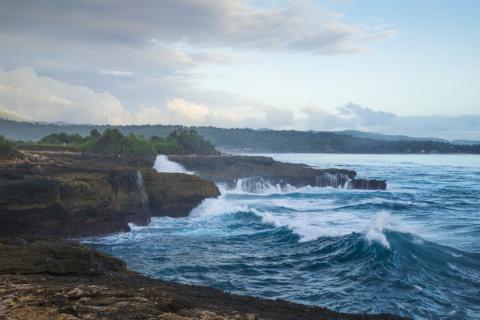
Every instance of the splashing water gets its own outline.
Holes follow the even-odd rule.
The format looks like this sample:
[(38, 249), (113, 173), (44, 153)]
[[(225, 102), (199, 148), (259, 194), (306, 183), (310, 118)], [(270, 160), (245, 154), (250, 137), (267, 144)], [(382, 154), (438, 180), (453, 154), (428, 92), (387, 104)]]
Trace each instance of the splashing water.
[(254, 178), (238, 181), (234, 189), (222, 188), (222, 195), (217, 199), (207, 199), (186, 218), (154, 218), (148, 227), (134, 227), (132, 232), (94, 239), (88, 242), (100, 249), (125, 259), (131, 269), (162, 279), (213, 286), (226, 291), (322, 306), (345, 312), (386, 312), (421, 319), (477, 319), (480, 312), (480, 174), (480, 157), (458, 156), (417, 156), (291, 155), (273, 155), (281, 161), (298, 161), (321, 167), (338, 166), (357, 170), (360, 176), (389, 180), (388, 191), (373, 191), (311, 187), (287, 188)]
[(167, 156), (163, 155), (157, 155), (154, 165), (154, 169), (158, 172), (173, 173), (178, 173), (193, 174), (193, 173), (187, 170), (181, 165), (175, 162), (169, 160)]
[(265, 194), (282, 193), (291, 192), (295, 190), (295, 188), (289, 184), (285, 182), (279, 183), (274, 183), (264, 178), (260, 177), (251, 177), (247, 178), (243, 178), (237, 179), (235, 186), (232, 190), (228, 190), (228, 192), (233, 193), (242, 193)]
[(364, 232), (366, 239), (371, 242), (376, 241), (383, 245), (385, 248), (390, 249), (391, 247), (389, 243), (385, 234), (386, 230), (395, 231), (406, 232), (406, 228), (402, 228), (398, 218), (393, 218), (389, 213), (385, 212), (380, 212), (373, 217)]

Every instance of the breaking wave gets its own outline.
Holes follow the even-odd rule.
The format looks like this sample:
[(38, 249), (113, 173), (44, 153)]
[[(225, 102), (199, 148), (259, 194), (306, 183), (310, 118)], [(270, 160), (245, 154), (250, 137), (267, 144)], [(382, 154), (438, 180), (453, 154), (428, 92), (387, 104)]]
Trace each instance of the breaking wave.
[[(377, 176), (382, 177), (387, 171), (392, 174), (387, 177), (394, 187), (383, 192), (311, 187), (296, 188), (255, 178), (241, 179), (231, 188), (223, 187), (220, 198), (205, 200), (185, 218), (153, 218), (151, 225), (144, 227), (133, 227), (132, 232), (93, 239), (88, 242), (100, 249), (125, 259), (130, 268), (152, 277), (194, 284), (208, 285), (231, 292), (322, 306), (345, 312), (391, 313), (418, 319), (477, 319), (480, 312), (480, 215), (480, 171), (472, 173), (472, 168), (408, 166), (393, 165), (387, 170), (384, 164)], [(363, 167), (357, 163), (359, 170), (376, 170), (376, 167)]]
[(154, 168), (157, 172), (174, 173), (178, 173), (193, 174), (193, 173), (187, 170), (181, 165), (175, 162), (169, 160), (167, 156), (163, 155), (157, 155), (156, 159), (154, 163)]

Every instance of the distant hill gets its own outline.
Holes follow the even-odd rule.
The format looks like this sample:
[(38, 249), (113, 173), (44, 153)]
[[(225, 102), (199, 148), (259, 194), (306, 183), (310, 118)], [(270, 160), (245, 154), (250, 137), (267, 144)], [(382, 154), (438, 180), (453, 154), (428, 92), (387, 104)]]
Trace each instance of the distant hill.
[(466, 140), (454, 140), (450, 142), (456, 144), (461, 145), (480, 145), (480, 141)]
[(342, 131), (336, 131), (333, 133), (339, 134), (346, 135), (354, 137), (366, 138), (379, 140), (392, 141), (428, 141), (447, 142), (458, 145), (479, 145), (480, 141), (470, 140), (452, 140), (450, 141), (446, 139), (436, 138), (430, 137), (426, 138), (422, 137), (413, 137), (402, 135), (391, 135), (375, 133), (362, 131), (352, 130), (346, 130)]
[(336, 131), (333, 133), (355, 137), (374, 139), (378, 140), (395, 141), (432, 141), (445, 142), (449, 142), (448, 140), (439, 138), (427, 138), (413, 137), (402, 135), (389, 135), (369, 132), (353, 130), (346, 130), (342, 131)]
[[(463, 153), (480, 154), (480, 144), (470, 145), (461, 145), (435, 139), (436, 141), (399, 136), (390, 136), (398, 139), (391, 138), (387, 135), (380, 135), (369, 133), (364, 137), (358, 136), (335, 132), (328, 132), (281, 130), (226, 129), (211, 127), (195, 127), (198, 133), (207, 139), (220, 149), (229, 152), (244, 152), (259, 153), (263, 152), (332, 153)], [(64, 132), (70, 134), (77, 133), (84, 136), (88, 135), (92, 128), (102, 132), (109, 128), (116, 128), (125, 134), (131, 133), (143, 135), (146, 139), (155, 136), (165, 138), (173, 131), (182, 126), (162, 125), (116, 126), (74, 125), (21, 122), (0, 119), (0, 134), (10, 139), (36, 141), (43, 137), (56, 132)]]

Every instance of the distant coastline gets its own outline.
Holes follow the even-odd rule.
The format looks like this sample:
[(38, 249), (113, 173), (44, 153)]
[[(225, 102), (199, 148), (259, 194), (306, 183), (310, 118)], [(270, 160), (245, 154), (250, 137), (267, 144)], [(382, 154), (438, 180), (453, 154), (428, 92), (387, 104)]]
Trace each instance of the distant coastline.
[[(434, 138), (429, 139), (384, 135), (354, 131), (331, 132), (313, 131), (278, 130), (259, 130), (234, 128), (230, 129), (211, 127), (194, 127), (196, 131), (216, 146), (220, 150), (238, 153), (319, 153), (368, 154), (480, 154), (480, 145), (473, 141), (463, 141), (459, 144)], [(49, 134), (63, 132), (70, 134), (79, 134), (86, 137), (93, 128), (103, 132), (109, 128), (116, 128), (124, 134), (133, 133), (149, 138), (153, 136), (166, 137), (175, 130), (182, 127), (177, 125), (131, 125), (127, 126), (54, 124), (50, 123), (28, 122), (19, 122), (0, 118), (0, 134), (9, 139), (18, 140), (36, 141)]]

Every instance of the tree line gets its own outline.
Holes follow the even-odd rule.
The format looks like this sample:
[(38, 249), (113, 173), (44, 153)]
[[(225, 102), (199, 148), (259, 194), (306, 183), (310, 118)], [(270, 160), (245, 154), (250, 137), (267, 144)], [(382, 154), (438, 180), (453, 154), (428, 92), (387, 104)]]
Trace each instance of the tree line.
[(212, 155), (219, 154), (214, 145), (200, 135), (193, 129), (189, 129), (181, 128), (173, 131), (165, 138), (153, 136), (148, 139), (141, 135), (130, 133), (125, 135), (115, 128), (110, 128), (101, 133), (96, 129), (92, 129), (89, 135), (85, 136), (78, 134), (68, 134), (64, 132), (57, 133), (53, 133), (44, 137), (34, 144), (41, 146), (62, 146), (72, 148), (79, 151), (100, 154), (130, 156), (146, 156), (158, 154), (177, 155), (193, 154), (198, 155)]

